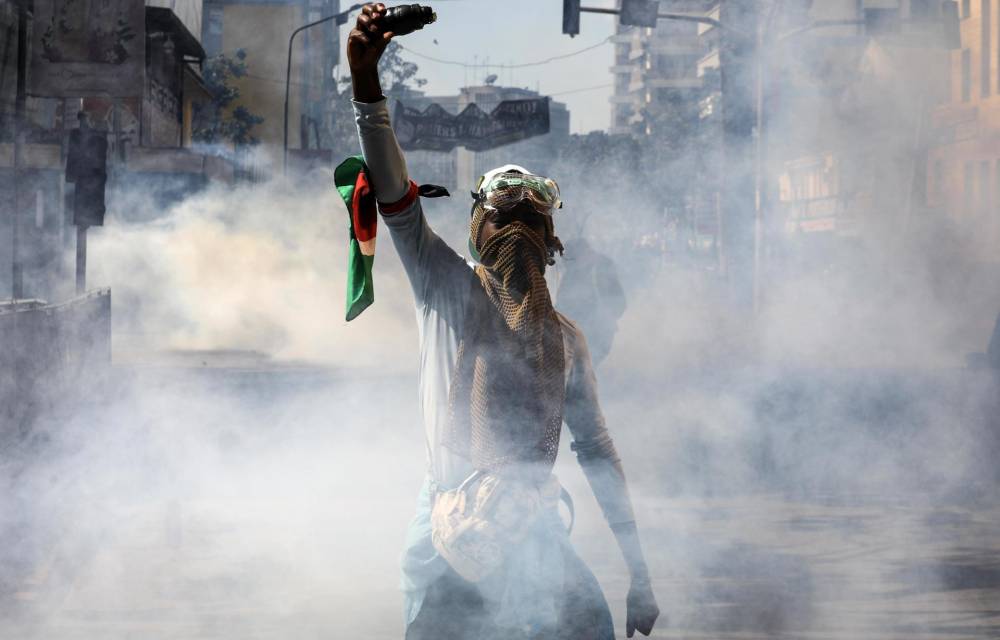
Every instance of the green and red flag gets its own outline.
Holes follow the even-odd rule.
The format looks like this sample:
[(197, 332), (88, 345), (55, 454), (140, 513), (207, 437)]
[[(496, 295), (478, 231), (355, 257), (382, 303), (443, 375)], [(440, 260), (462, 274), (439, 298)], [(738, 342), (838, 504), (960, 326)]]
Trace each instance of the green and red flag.
[(348, 265), (346, 320), (350, 322), (374, 302), (374, 296), (372, 270), (374, 258), (377, 228), (377, 207), (375, 197), (367, 175), (367, 168), (361, 156), (353, 156), (348, 158), (335, 169), (335, 185), (347, 208), (350, 219), (350, 239)]

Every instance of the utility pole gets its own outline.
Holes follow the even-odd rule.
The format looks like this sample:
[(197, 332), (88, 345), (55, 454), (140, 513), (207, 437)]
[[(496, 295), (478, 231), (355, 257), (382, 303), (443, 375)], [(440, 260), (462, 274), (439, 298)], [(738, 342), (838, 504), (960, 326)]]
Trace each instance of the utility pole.
[(87, 238), (87, 225), (76, 225), (76, 269), (75, 290), (77, 295), (83, 295), (86, 291)]
[(722, 135), (723, 171), (720, 199), (730, 294), (739, 307), (752, 308), (755, 297), (754, 256), (758, 252), (754, 247), (756, 220), (759, 211), (757, 187), (762, 178), (756, 170), (761, 160), (759, 129), (755, 129), (761, 114), (761, 88), (757, 72), (760, 65), (758, 43), (762, 36), (757, 26), (758, 12), (755, 0), (724, 0), (720, 9), (720, 21), (729, 28), (720, 31), (720, 68), (722, 88)]
[(18, 21), (17, 26), (17, 73), (14, 128), (14, 193), (11, 222), (12, 226), (12, 297), (14, 301), (24, 297), (23, 284), (23, 273), (20, 257), (20, 212), (21, 178), (20, 174), (23, 163), (27, 89), (28, 48), (27, 43), (27, 25), (29, 14), (29, 0), (17, 0)]
[(309, 23), (296, 28), (289, 37), (287, 57), (285, 87), (283, 133), (283, 173), (287, 175), (289, 141), (288, 128), (290, 91), (290, 82), (292, 63), (293, 44), (296, 36), (301, 32), (312, 27), (332, 21), (339, 25), (345, 24), (350, 13), (361, 8), (362, 4), (355, 4), (345, 10)]

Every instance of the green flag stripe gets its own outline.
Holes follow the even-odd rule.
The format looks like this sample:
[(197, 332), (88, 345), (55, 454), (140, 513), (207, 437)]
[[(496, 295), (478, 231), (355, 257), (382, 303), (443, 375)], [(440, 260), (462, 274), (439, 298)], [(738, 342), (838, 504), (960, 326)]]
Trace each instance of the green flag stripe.
[(350, 240), (348, 260), (348, 270), (346, 320), (350, 322), (374, 302), (374, 295), (372, 269), (375, 255), (364, 255), (356, 238), (353, 213), (353, 199), (358, 176), (365, 168), (363, 156), (353, 156), (348, 158), (335, 169), (335, 184), (348, 212), (350, 223)]

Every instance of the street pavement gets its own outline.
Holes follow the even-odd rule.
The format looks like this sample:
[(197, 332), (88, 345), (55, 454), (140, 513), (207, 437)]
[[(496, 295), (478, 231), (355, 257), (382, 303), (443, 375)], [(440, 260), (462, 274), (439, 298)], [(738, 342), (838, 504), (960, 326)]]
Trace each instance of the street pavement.
[[(7, 640), (400, 638), (402, 627), (396, 560), (421, 477), (423, 452), (413, 380), (408, 376), (365, 376), (295, 367), (272, 368), (252, 358), (235, 367), (212, 366), (206, 361), (179, 366), (118, 368), (116, 399), (52, 417), (46, 448), (19, 474), (5, 531), (9, 534), (0, 602), (0, 638)], [(678, 442), (647, 440), (648, 433), (624, 432), (617, 439), (630, 476), (636, 510), (664, 616), (654, 638), (952, 639), (1000, 637), (1000, 500), (987, 484), (971, 492), (943, 494), (911, 489), (833, 492), (794, 492), (778, 481), (692, 488), (690, 483), (663, 483), (672, 470), (657, 453)], [(579, 516), (572, 538), (606, 591), (622, 638), (627, 577), (615, 544), (565, 444), (556, 472), (576, 499)], [(607, 404), (610, 422), (634, 399), (625, 393)], [(733, 460), (706, 460), (712, 470)], [(667, 392), (660, 401), (678, 401)]]

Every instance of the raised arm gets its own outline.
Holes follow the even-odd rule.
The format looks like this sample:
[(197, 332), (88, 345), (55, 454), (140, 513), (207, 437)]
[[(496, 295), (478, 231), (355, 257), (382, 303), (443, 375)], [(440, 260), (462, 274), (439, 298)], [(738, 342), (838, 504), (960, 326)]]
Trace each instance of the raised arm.
[(404, 158), (390, 126), (379, 77), (378, 63), (393, 35), (380, 29), (379, 22), (385, 10), (384, 4), (368, 4), (363, 7), (354, 28), (349, 35), (347, 49), (352, 82), (355, 109), (363, 154), (366, 159), (377, 200), (384, 205), (393, 205), (407, 196), (410, 184)]
[(648, 636), (659, 614), (659, 610), (652, 592), (650, 576), (641, 545), (622, 464), (608, 430), (598, 401), (596, 381), (587, 344), (582, 332), (573, 326), (576, 335), (572, 371), (567, 389), (565, 419), (573, 437), (572, 450), (576, 452), (578, 461), (615, 536), (632, 578), (627, 600), (626, 634), (630, 639), (636, 629)]
[(348, 39), (347, 49), (353, 87), (354, 107), (361, 146), (379, 207), (410, 281), (418, 306), (431, 306), (447, 320), (459, 323), (464, 315), (464, 303), (467, 298), (470, 271), (464, 260), (430, 229), (424, 216), (415, 184), (411, 182), (403, 155), (391, 126), (386, 102), (379, 80), (378, 63), (393, 34), (383, 31), (379, 25), (386, 7), (381, 4), (369, 4), (364, 6)]

